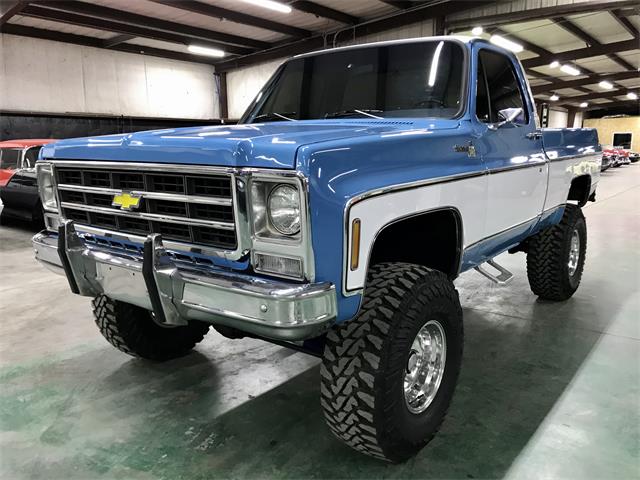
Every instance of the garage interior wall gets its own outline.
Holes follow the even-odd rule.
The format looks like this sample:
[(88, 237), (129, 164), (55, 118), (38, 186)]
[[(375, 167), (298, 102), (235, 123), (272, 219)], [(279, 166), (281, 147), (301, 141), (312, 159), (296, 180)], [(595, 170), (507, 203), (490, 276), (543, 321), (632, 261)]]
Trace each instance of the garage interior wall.
[(563, 109), (559, 109), (549, 108), (549, 119), (548, 128), (563, 128), (567, 127), (568, 119), (568, 112)]
[[(229, 119), (239, 119), (243, 113), (262, 87), (286, 58), (276, 60), (227, 72), (228, 103)], [(434, 24), (432, 19), (389, 30), (381, 33), (354, 38), (350, 34), (351, 29), (347, 28), (339, 32), (334, 41), (334, 34), (327, 37), (327, 47), (352, 45), (373, 42), (431, 36), (434, 31)]]
[(61, 113), (82, 113), (150, 117), (209, 119), (219, 117), (219, 107), (212, 66), (126, 53), (45, 40), (2, 34), (0, 38), (0, 54), (2, 61), (0, 72), (0, 109), (4, 110)]
[(613, 145), (613, 137), (615, 133), (632, 133), (631, 150), (636, 151), (640, 151), (640, 116), (634, 116), (632, 117), (600, 118), (596, 119), (586, 119), (583, 126), (597, 129), (599, 140), (602, 145)]

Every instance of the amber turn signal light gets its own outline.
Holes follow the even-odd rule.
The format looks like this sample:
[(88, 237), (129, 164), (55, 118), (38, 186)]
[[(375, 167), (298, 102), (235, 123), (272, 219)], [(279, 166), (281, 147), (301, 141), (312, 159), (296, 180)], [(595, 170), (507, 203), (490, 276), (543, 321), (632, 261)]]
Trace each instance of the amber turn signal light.
[(352, 230), (351, 253), (351, 263), (350, 267), (352, 271), (357, 270), (359, 263), (359, 257), (361, 229), (361, 222), (359, 218), (357, 218), (352, 221)]

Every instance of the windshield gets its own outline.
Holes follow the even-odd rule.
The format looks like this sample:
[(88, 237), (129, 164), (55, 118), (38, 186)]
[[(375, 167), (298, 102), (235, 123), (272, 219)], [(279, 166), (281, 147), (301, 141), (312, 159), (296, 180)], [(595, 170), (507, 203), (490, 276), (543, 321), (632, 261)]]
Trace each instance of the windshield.
[(5, 148), (0, 150), (0, 168), (5, 169), (16, 169), (18, 166), (22, 151), (21, 149), (11, 149)]
[(457, 116), (461, 109), (464, 65), (464, 49), (455, 41), (431, 41), (342, 50), (295, 59), (288, 62), (280, 69), (265, 91), (260, 93), (253, 105), (244, 116), (243, 123), (312, 119), (339, 118), (353, 118), (422, 117), (451, 118)]

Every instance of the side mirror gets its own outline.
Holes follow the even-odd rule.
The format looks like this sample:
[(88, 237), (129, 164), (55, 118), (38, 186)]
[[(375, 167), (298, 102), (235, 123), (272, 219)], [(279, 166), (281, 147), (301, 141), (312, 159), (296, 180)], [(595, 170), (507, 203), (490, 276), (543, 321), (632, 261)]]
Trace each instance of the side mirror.
[(489, 125), (488, 128), (492, 130), (497, 130), (502, 127), (508, 125), (514, 125), (514, 123), (523, 113), (523, 109), (519, 107), (517, 108), (509, 108), (503, 109), (498, 112), (499, 117), (503, 119), (502, 121)]

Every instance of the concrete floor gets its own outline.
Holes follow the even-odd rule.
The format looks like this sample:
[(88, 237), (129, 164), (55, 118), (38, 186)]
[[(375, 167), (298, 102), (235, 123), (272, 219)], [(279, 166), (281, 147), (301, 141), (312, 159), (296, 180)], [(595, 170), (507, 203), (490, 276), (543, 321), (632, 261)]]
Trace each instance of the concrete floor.
[(254, 340), (226, 340), (213, 331), (192, 355), (162, 365), (132, 359), (108, 346), (93, 324), (88, 299), (70, 295), (65, 279), (45, 271), (32, 260), (29, 231), (23, 227), (0, 226), (0, 478), (86, 479), (93, 478), (171, 479), (284, 477), (291, 478), (636, 478), (640, 478), (640, 164), (605, 172), (598, 191), (598, 202), (585, 208), (589, 232), (589, 248), (583, 283), (574, 297), (565, 303), (538, 302), (527, 286), (523, 254), (502, 256), (501, 262), (517, 275), (507, 288), (493, 285), (473, 271), (458, 279), (466, 325), (466, 346), (462, 373), (453, 405), (440, 433), (415, 459), (398, 466), (383, 464), (355, 453), (333, 439), (324, 425), (319, 403), (319, 372), (317, 359)]

